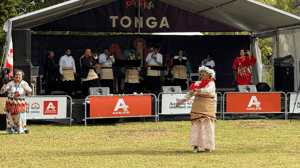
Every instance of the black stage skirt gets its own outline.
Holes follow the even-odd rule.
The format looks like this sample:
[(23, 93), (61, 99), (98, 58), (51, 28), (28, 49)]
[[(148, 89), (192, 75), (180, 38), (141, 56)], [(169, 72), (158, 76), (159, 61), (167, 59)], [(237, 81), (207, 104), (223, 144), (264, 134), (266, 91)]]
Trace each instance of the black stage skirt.
[(147, 76), (149, 86), (149, 90), (152, 91), (159, 91), (160, 89), (161, 84), (160, 83), (160, 76)]
[(186, 90), (187, 88), (187, 86), (186, 81), (188, 80), (182, 79), (176, 79), (175, 77), (173, 84), (175, 86), (180, 86), (181, 88), (181, 90)]
[(83, 91), (82, 89), (83, 94), (85, 97), (88, 96), (89, 88), (92, 87), (100, 87), (99, 80), (98, 78), (96, 79), (82, 82), (83, 84)]

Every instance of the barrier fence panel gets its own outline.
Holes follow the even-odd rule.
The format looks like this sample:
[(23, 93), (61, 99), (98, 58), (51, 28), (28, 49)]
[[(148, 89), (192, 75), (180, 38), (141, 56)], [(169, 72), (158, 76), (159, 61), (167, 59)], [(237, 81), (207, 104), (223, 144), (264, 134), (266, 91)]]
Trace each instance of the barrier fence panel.
[(176, 105), (176, 103), (180, 101), (186, 94), (186, 93), (179, 94), (169, 93), (165, 93), (163, 92), (158, 95), (159, 102), (161, 102), (161, 107), (159, 104), (159, 106), (161, 110), (159, 110), (159, 114), (163, 114), (170, 115), (168, 114), (174, 115), (185, 114), (189, 114), (191, 110), (192, 105), (186, 102), (185, 102), (177, 108)]
[[(300, 112), (300, 93), (296, 92), (288, 92), (287, 95), (287, 106), (289, 107), (288, 109), (287, 118), (288, 120), (289, 116), (295, 115), (299, 116)], [(297, 95), (298, 93), (298, 97)], [(297, 101), (296, 99), (297, 97)]]
[[(121, 118), (144, 117), (155, 117), (155, 122), (157, 122), (157, 99), (156, 95), (152, 94), (128, 94), (124, 95), (113, 95), (99, 96), (91, 95), (85, 98), (85, 127), (87, 124), (87, 120), (92, 119), (116, 118)], [(90, 109), (88, 112), (87, 110), (88, 103), (90, 105)], [(152, 108), (154, 111), (154, 115), (152, 115)], [(152, 102), (152, 95), (154, 99)], [(154, 107), (152, 107), (153, 105), (154, 103)]]
[(286, 121), (287, 117), (287, 95), (283, 92), (258, 92), (252, 93), (230, 92), (226, 92), (223, 96), (223, 119), (225, 118), (225, 114), (231, 113), (235, 114), (236, 113), (251, 113), (255, 114), (272, 113), (282, 113), (281, 100), (283, 94), (285, 109), (284, 107), (285, 119)]
[[(220, 114), (220, 118), (223, 120), (224, 120), (223, 115), (223, 108), (222, 110), (223, 104), (222, 106), (223, 102), (222, 99), (223, 97), (221, 92), (216, 92), (216, 99), (217, 97), (216, 101), (217, 105), (216, 103), (216, 114)], [(218, 100), (219, 97), (217, 96), (220, 95), (220, 100)], [(219, 113), (218, 111), (218, 106), (220, 109)]]
[[(158, 95), (158, 110), (157, 108), (158, 114), (158, 122), (159, 120), (159, 115), (179, 115), (190, 114), (190, 112), (192, 108), (192, 104), (187, 102), (185, 102), (181, 105), (178, 107), (176, 107), (176, 103), (183, 99), (184, 97), (187, 93), (176, 94), (174, 93), (167, 93), (163, 92)], [(220, 118), (222, 118), (222, 95), (220, 92), (216, 92), (216, 99), (215, 97), (216, 103), (216, 114), (220, 114)], [(218, 106), (218, 95), (221, 95), (220, 106)], [(220, 111), (218, 113), (218, 107), (220, 107)]]
[[(71, 97), (66, 95), (50, 95), (44, 96), (41, 95), (37, 96), (27, 96), (26, 98), (28, 105), (28, 109), (26, 117), (28, 120), (57, 119), (66, 119), (70, 120), (70, 127), (72, 124), (72, 107), (73, 103)], [(67, 101), (68, 97), (70, 100), (70, 113), (68, 118), (67, 111)]]

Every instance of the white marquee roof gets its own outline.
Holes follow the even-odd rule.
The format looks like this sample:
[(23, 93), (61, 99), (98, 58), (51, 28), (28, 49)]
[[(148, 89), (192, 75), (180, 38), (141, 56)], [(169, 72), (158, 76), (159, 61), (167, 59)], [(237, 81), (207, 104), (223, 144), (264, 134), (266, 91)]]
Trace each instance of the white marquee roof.
[[(297, 25), (300, 25), (300, 17), (252, 0), (159, 0), (161, 1), (200, 15), (236, 28), (245, 31), (254, 32), (259, 31), (270, 30)], [(114, 0), (71, 0), (66, 2), (55, 5), (20, 16), (12, 18), (6, 21), (3, 28), (6, 32), (8, 29), (8, 22), (11, 21), (13, 28), (32, 28), (41, 25), (91, 9), (100, 6), (113, 2)]]

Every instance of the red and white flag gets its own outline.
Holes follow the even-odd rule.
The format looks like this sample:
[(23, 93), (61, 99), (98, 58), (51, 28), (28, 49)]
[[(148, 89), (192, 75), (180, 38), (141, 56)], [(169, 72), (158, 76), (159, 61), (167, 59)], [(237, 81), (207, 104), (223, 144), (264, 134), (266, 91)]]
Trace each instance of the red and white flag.
[(9, 49), (7, 53), (6, 54), (6, 59), (5, 68), (9, 68), (8, 67), (12, 70), (11, 71), (8, 75), (9, 77), (13, 76), (13, 51), (12, 40), (10, 40), (9, 43)]

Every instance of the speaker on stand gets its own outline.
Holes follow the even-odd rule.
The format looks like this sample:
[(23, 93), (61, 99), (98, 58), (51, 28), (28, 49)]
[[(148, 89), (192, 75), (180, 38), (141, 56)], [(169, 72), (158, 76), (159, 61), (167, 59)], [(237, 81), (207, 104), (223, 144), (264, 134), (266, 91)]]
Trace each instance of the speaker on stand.
[(278, 91), (294, 91), (294, 67), (275, 67), (275, 90)]
[(21, 29), (12, 29), (13, 50), (13, 63), (14, 69), (20, 69), (24, 71), (25, 75), (23, 78), (23, 80), (25, 80), (29, 85), (31, 82), (31, 65), (32, 67), (31, 60), (31, 30), (29, 29), (23, 29), (19, 28)]

